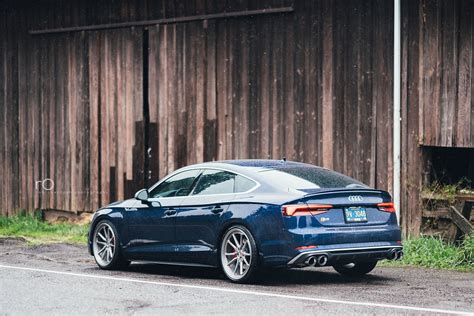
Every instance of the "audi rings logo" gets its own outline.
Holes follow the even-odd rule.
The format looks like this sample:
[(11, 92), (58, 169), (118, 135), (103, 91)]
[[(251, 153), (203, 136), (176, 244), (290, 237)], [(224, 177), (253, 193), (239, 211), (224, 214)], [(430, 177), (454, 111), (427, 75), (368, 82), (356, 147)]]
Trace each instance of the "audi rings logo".
[(349, 201), (354, 202), (359, 202), (363, 201), (363, 197), (359, 195), (351, 195), (353, 196), (349, 196), (348, 199)]

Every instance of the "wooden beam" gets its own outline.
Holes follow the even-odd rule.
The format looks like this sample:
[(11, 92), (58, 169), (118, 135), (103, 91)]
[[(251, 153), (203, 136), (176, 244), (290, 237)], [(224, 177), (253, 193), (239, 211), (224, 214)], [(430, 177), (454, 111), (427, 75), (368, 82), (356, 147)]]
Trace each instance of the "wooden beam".
[[(470, 201), (464, 201), (463, 204), (462, 209), (460, 213), (464, 218), (466, 218), (469, 223), (470, 223), (471, 216), (472, 212), (473, 205), (474, 203)], [(458, 226), (457, 232), (456, 233), (455, 240), (460, 240), (464, 233), (464, 231)]]
[(36, 30), (30, 30), (28, 34), (35, 35), (52, 34), (74, 32), (123, 28), (142, 26), (148, 26), (162, 24), (168, 24), (190, 22), (217, 19), (242, 17), (249, 16), (290, 13), (294, 11), (294, 7), (283, 7), (277, 8), (252, 10), (229, 12), (181, 17), (151, 20), (116, 23), (71, 27), (50, 29)]
[(454, 206), (450, 206), (451, 214), (451, 218), (452, 220), (461, 231), (466, 234), (470, 234), (474, 229), (473, 225), (469, 222), (469, 220), (464, 217)]
[[(440, 194), (436, 193), (430, 194), (432, 193), (428, 193), (424, 192), (426, 193), (422, 193), (421, 198), (424, 200), (442, 200), (447, 201), (449, 198), (447, 196)], [(474, 202), (474, 194), (470, 193), (471, 194), (457, 194), (453, 195), (453, 199), (460, 201), (463, 201)]]
[(446, 218), (451, 219), (451, 212), (449, 208), (437, 208), (437, 209), (432, 211), (430, 210), (424, 209), (422, 212), (422, 217), (427, 218)]

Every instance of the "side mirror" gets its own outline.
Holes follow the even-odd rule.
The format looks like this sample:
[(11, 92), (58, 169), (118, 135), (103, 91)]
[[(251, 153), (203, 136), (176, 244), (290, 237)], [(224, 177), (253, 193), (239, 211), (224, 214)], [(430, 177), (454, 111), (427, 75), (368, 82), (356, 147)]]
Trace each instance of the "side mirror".
[(138, 191), (137, 191), (134, 196), (135, 199), (143, 201), (147, 201), (148, 199), (148, 194), (147, 189), (142, 189)]

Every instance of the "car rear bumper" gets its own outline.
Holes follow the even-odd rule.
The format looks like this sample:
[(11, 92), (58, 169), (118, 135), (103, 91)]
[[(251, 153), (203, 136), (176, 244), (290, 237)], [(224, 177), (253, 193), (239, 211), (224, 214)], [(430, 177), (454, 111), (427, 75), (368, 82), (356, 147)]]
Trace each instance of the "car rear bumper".
[(337, 248), (313, 250), (305, 251), (300, 253), (294, 257), (288, 262), (288, 266), (300, 267), (308, 265), (307, 261), (310, 257), (323, 255), (327, 256), (327, 265), (330, 265), (338, 263), (345, 263), (363, 261), (373, 261), (377, 260), (388, 259), (394, 251), (402, 251), (403, 247), (400, 245), (389, 245), (387, 246), (374, 246), (364, 247), (342, 248)]

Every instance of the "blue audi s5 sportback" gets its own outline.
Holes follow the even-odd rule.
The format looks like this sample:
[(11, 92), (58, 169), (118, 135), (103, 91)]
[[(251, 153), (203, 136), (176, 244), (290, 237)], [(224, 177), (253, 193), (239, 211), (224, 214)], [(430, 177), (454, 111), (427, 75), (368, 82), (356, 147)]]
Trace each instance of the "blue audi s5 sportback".
[(89, 234), (89, 251), (101, 269), (120, 269), (134, 261), (149, 261), (171, 264), (221, 267), (227, 277), (234, 282), (248, 282), (254, 277), (260, 267), (305, 267), (331, 266), (341, 274), (352, 276), (363, 275), (373, 270), (379, 260), (386, 259), (396, 260), (403, 256), (400, 231), (391, 197), (387, 192), (373, 189), (349, 177), (327, 169), (307, 164), (280, 160), (233, 160), (198, 164), (182, 168), (172, 173), (148, 189), (139, 190), (133, 199), (113, 203), (97, 211), (93, 218)]

